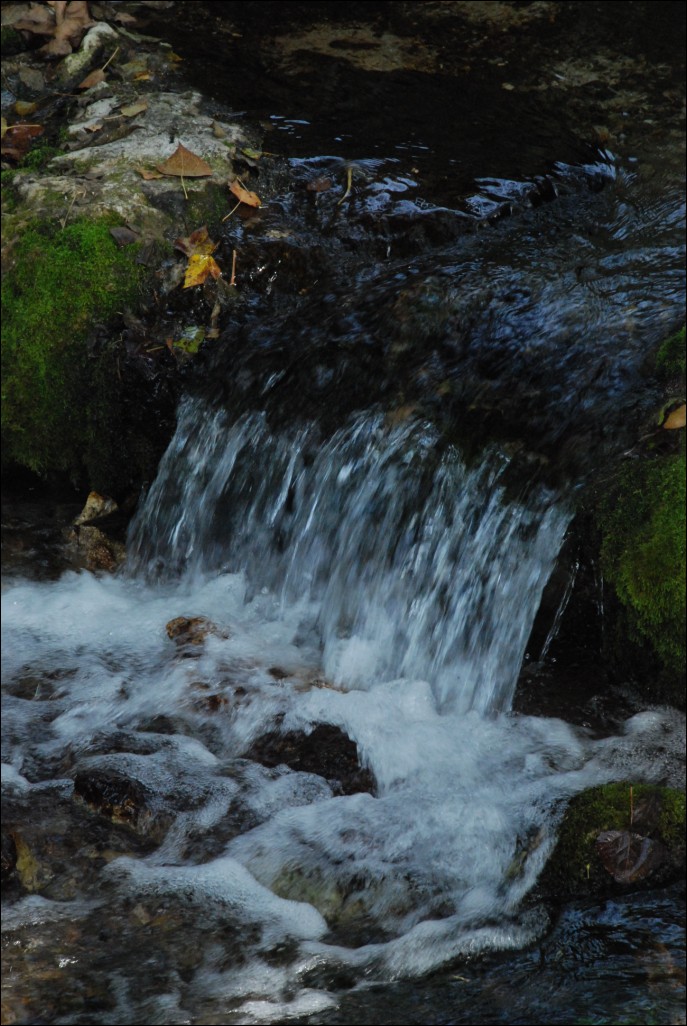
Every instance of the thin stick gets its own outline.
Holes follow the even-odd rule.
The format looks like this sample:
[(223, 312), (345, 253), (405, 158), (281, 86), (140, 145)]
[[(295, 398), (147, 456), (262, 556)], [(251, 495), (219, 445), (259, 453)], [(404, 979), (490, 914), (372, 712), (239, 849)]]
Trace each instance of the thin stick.
[(104, 72), (105, 70), (119, 52), (120, 48), (121, 47), (117, 46), (114, 52), (102, 67), (100, 70)]
[(235, 211), (241, 205), (241, 201), (239, 199), (239, 201), (231, 211), (226, 215), (222, 218), (222, 223), (228, 219)]
[(182, 189), (184, 193), (185, 199), (188, 200), (188, 194), (185, 185), (183, 175), (180, 176), (180, 177)]
[(229, 284), (231, 286), (236, 286), (235, 275), (236, 269), (237, 253), (236, 249), (234, 249), (232, 255), (232, 263), (231, 278)]

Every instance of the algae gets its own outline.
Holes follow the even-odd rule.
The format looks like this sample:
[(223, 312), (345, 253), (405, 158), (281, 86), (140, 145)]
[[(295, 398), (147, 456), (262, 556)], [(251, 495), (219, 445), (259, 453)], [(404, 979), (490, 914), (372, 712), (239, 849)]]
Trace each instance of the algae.
[(82, 217), (67, 225), (48, 222), (33, 223), (11, 244), (2, 285), (3, 330), (2, 341), (2, 415), (3, 461), (18, 463), (41, 475), (64, 471), (76, 482), (90, 476), (87, 469), (107, 459), (96, 429), (99, 412), (116, 401), (117, 387), (112, 371), (103, 381), (102, 368), (92, 345), (94, 325), (109, 325), (128, 306), (136, 303), (142, 293), (144, 270), (135, 263), (136, 247), (119, 250), (108, 230), (119, 221), (108, 216), (94, 220)]

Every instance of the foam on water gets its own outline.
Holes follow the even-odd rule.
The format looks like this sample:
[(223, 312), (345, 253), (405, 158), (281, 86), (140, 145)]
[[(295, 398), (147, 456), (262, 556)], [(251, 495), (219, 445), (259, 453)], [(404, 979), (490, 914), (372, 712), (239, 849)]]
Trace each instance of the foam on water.
[[(469, 470), (424, 424), (387, 428), (380, 418), (359, 419), (331, 440), (316, 442), (312, 426), (278, 438), (260, 417), (236, 423), (189, 405), (134, 533), (133, 552), (154, 574), (107, 576), (71, 573), (52, 583), (9, 582), (3, 597), (3, 790), (30, 797), (35, 788), (68, 788), (79, 773), (112, 772), (143, 787), (164, 833), (159, 847), (145, 858), (118, 857), (102, 871), (102, 904), (153, 897), (181, 904), (199, 929), (200, 963), (185, 983), (164, 984), (150, 1008), (124, 987), (118, 1008), (123, 1021), (189, 1021), (187, 1009), (231, 1010), (232, 1021), (265, 1022), (318, 1013), (333, 1004), (326, 981), (342, 967), (362, 981), (424, 974), (462, 954), (528, 945), (546, 928), (547, 914), (526, 900), (551, 850), (566, 799), (587, 787), (616, 778), (663, 779), (682, 732), (672, 713), (657, 711), (629, 720), (624, 735), (600, 740), (559, 721), (512, 715), (507, 710), (532, 622), (569, 518), (557, 497), (537, 488), (519, 500), (505, 495), (503, 456), (495, 452)], [(267, 769), (243, 758), (256, 738), (274, 728), (309, 731), (319, 723), (335, 724), (352, 738), (376, 782), (376, 793), (340, 796), (320, 777), (283, 768)], [(165, 622), (180, 615), (208, 617), (222, 630), (188, 657), (166, 636)], [(17, 905), (9, 930), (53, 915), (52, 906), (33, 898)], [(220, 938), (228, 923), (241, 944), (241, 961), (227, 967)], [(201, 703), (208, 692), (225, 700), (212, 714)]]

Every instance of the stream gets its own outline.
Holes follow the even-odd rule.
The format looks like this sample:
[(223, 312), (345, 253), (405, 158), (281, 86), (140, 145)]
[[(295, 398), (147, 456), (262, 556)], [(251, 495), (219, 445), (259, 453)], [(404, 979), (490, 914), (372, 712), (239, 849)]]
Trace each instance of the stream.
[[(684, 1023), (684, 887), (555, 906), (536, 887), (570, 798), (595, 785), (625, 779), (681, 786), (685, 717), (675, 709), (646, 704), (605, 730), (578, 720), (513, 711), (516, 692), (546, 588), (569, 536), (577, 499), (602, 462), (623, 451), (658, 394), (646, 376), (646, 355), (684, 316), (682, 159), (669, 113), (661, 131), (628, 133), (617, 152), (579, 137), (579, 110), (518, 92), (528, 65), (513, 58), (505, 91), (482, 67), (455, 104), (464, 147), (450, 145), (441, 104), (452, 69), (426, 76), (407, 63), (391, 73), (337, 56), (347, 46), (369, 58), (374, 48), (362, 30), (338, 27), (342, 5), (224, 5), (251, 45), (273, 15), (272, 41), (244, 64), (216, 55), (200, 31), (188, 72), (225, 106), (243, 85), (242, 113), (263, 123), (278, 157), (262, 179), (276, 189), (265, 209), (229, 221), (221, 245), (244, 259), (243, 300), (211, 352), (206, 349), (178, 409), (176, 431), (129, 528), (126, 565), (115, 574), (81, 572), (60, 564), (61, 530), (78, 510), (10, 499), (3, 514), (2, 794), (23, 887), (6, 895), (3, 936), (8, 1023)], [(288, 43), (275, 9), (287, 6), (306, 40)], [(305, 17), (308, 6), (323, 8), (326, 46)], [(391, 23), (374, 29), (387, 56), (394, 48)], [(354, 5), (400, 19), (392, 9), (448, 5)], [(164, 29), (177, 49), (188, 25)], [(544, 627), (556, 634), (560, 602)], [(537, 45), (553, 46), (543, 23)]]

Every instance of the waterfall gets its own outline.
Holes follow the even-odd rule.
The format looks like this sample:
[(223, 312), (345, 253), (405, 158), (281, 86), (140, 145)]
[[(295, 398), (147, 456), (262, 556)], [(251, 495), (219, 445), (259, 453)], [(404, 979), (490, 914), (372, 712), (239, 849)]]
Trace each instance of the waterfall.
[(509, 708), (531, 626), (570, 515), (546, 487), (533, 486), (520, 498), (506, 495), (507, 456), (492, 447), (469, 467), (453, 446), (444, 445), (432, 425), (410, 418), (398, 424), (378, 413), (360, 415), (326, 440), (312, 423), (274, 434), (262, 413), (246, 414), (233, 422), (225, 410), (210, 410), (199, 400), (187, 400), (181, 409), (176, 433), (132, 533), (131, 546), (137, 566), (163, 574), (222, 571), (245, 573), (250, 594), (263, 588), (278, 597), (281, 606), (302, 608), (301, 633), (315, 635), (321, 645), (323, 673), (334, 683), (363, 690), (380, 681), (403, 677), (430, 681), (440, 710), (493, 713)]

